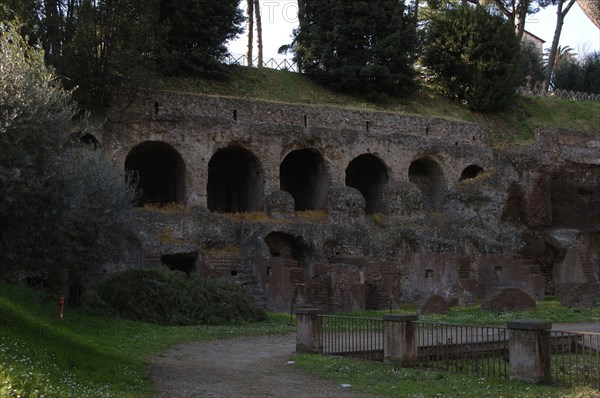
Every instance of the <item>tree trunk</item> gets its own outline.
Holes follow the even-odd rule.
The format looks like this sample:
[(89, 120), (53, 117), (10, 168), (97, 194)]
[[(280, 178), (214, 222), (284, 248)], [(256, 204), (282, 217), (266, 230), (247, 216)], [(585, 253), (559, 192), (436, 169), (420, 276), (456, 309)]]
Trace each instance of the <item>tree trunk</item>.
[(250, 68), (253, 64), (253, 52), (254, 30), (254, 0), (247, 0), (248, 27), (248, 53), (247, 51), (248, 65)]
[(415, 21), (418, 23), (419, 4), (419, 0), (415, 0), (414, 4), (415, 10), (414, 9)]
[(262, 20), (261, 16), (259, 0), (254, 0), (255, 7), (256, 23), (257, 31), (258, 53), (258, 67), (261, 68), (263, 67), (263, 48), (262, 25)]
[(555, 60), (561, 33), (564, 22), (564, 18), (569, 11), (576, 0), (569, 0), (567, 5), (563, 12), (563, 7), (565, 0), (558, 0), (557, 16), (557, 20), (555, 32), (552, 43), (548, 60), (547, 66), (546, 77), (544, 82), (543, 89), (546, 92), (548, 92), (554, 68)]
[(527, 16), (527, 12), (529, 7), (529, 0), (521, 0), (518, 8), (517, 27), (517, 36), (520, 43), (524, 33), (526, 20)]

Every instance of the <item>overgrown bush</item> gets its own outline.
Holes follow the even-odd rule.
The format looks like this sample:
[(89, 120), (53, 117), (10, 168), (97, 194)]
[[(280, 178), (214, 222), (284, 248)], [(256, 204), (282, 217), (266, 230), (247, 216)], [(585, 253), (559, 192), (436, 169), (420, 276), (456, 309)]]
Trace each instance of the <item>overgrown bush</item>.
[(222, 280), (193, 276), (187, 277), (184, 273), (158, 269), (132, 269), (114, 275), (106, 279), (98, 288), (100, 298), (120, 315), (134, 320), (171, 325), (183, 325), (206, 324), (214, 325), (238, 322), (254, 322), (266, 320), (266, 312), (260, 308), (235, 285)]

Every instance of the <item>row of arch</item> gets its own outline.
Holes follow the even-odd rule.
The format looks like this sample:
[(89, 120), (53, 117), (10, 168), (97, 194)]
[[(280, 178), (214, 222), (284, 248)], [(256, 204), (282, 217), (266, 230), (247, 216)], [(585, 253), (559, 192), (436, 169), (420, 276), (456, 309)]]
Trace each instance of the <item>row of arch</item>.
[[(229, 146), (219, 150), (213, 155), (208, 164), (207, 203), (209, 211), (230, 213), (260, 211), (264, 194), (264, 173), (259, 159), (250, 151), (240, 146)], [(169, 144), (158, 141), (147, 141), (133, 148), (126, 157), (125, 168), (132, 173), (142, 193), (138, 204), (152, 203), (160, 204), (185, 202), (185, 163), (179, 153)], [(318, 150), (310, 148), (291, 151), (280, 164), (280, 189), (289, 192), (294, 198), (296, 211), (324, 209), (329, 178), (324, 158)], [(367, 215), (383, 211), (383, 191), (389, 180), (388, 167), (380, 158), (372, 154), (363, 154), (352, 160), (346, 169), (345, 184), (360, 191), (365, 198)], [(417, 185), (422, 191), (426, 210), (435, 210), (441, 207), (446, 185), (443, 170), (435, 160), (428, 157), (423, 157), (412, 162), (408, 170), (409, 180)], [(462, 172), (461, 180), (475, 177), (484, 170), (478, 165), (471, 165)]]

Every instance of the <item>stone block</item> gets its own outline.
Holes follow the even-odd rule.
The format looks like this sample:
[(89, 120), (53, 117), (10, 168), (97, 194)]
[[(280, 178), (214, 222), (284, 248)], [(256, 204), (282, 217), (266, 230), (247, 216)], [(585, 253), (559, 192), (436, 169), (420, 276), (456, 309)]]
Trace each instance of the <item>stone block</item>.
[(384, 190), (384, 204), (385, 212), (390, 215), (413, 218), (414, 217), (422, 217), (424, 210), (422, 193), (416, 184), (409, 182), (398, 182), (396, 183), (388, 183)]
[(443, 314), (447, 314), (450, 308), (450, 304), (442, 297), (438, 295), (433, 295), (428, 298), (420, 305), (419, 314), (424, 315)]
[(344, 223), (362, 220), (365, 215), (366, 202), (362, 194), (356, 188), (338, 186), (336, 187), (330, 188), (327, 194), (327, 210), (328, 220), (333, 223)]
[(591, 308), (596, 306), (596, 302), (597, 288), (588, 283), (562, 283), (557, 286), (557, 294), (560, 300), (561, 305), (568, 307), (583, 309), (584, 308)]
[(287, 219), (295, 215), (295, 204), (293, 196), (289, 192), (285, 191), (276, 191), (267, 197), (267, 213), (270, 217), (278, 219)]
[(535, 301), (527, 294), (520, 289), (510, 288), (506, 288), (498, 291), (496, 293), (482, 301), (481, 308), (488, 311), (521, 311), (535, 309), (536, 305)]

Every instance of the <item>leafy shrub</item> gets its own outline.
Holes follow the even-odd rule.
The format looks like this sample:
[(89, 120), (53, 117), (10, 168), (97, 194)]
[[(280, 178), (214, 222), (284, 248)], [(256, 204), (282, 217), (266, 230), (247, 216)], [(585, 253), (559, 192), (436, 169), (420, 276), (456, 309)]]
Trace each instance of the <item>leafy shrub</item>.
[(134, 320), (171, 325), (209, 324), (214, 325), (238, 322), (254, 322), (266, 320), (266, 313), (252, 302), (237, 286), (225, 281), (195, 276), (187, 277), (184, 273), (158, 269), (131, 269), (108, 277), (98, 288), (100, 298), (109, 305), (120, 315)]

